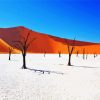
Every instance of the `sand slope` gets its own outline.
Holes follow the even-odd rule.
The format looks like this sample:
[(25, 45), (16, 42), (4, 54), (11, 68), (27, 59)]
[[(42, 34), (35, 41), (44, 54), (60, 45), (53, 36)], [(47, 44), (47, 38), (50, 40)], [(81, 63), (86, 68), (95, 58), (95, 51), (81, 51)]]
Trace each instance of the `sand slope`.
[[(37, 53), (45, 53), (43, 52), (52, 53), (58, 53), (60, 51), (62, 53), (68, 53), (67, 46), (67, 44), (73, 45), (73, 41), (71, 40), (57, 37), (46, 34), (41, 33), (33, 31), (31, 31), (31, 36), (30, 34), (29, 41), (30, 41), (34, 38), (35, 38), (37, 39), (33, 42), (32, 43), (28, 50), (28, 52)], [(13, 41), (20, 40), (22, 40), (21, 36), (22, 37), (26, 37), (27, 34), (30, 30), (29, 29), (22, 26), (18, 26), (20, 27), (6, 28), (0, 28), (0, 38), (6, 42), (8, 44), (12, 46), (14, 46), (14, 45)], [(76, 47), (74, 52), (75, 54), (78, 50), (81, 54), (83, 52), (83, 48), (87, 49), (86, 50), (86, 52), (90, 53), (90, 54), (95, 52), (99, 54), (100, 52), (100, 45), (97, 43), (84, 42), (80, 41), (75, 41), (75, 45)]]

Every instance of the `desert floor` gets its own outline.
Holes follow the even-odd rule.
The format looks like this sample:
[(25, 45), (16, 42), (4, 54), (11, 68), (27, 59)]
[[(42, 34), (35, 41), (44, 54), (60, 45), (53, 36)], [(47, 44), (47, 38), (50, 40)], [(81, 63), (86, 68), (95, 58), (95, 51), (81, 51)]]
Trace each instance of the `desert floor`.
[[(72, 61), (73, 66), (67, 66), (68, 59), (68, 55), (61, 55), (61, 57), (60, 59), (58, 54), (46, 54), (46, 55), (45, 59), (43, 54), (28, 54), (26, 57), (27, 63), (27, 67), (30, 69), (21, 69), (22, 65), (22, 58), (21, 54), (13, 54), (11, 58), (11, 61), (8, 60), (8, 54), (0, 54), (0, 100), (100, 100), (100, 55), (98, 55), (95, 59), (93, 55), (88, 55), (88, 56), (87, 60), (83, 60), (82, 55), (79, 55), (77, 58), (76, 55), (72, 55)], [(44, 72), (44, 75), (43, 73), (38, 71), (36, 72), (33, 70), (31, 69), (36, 69), (41, 70), (50, 71), (50, 75), (48, 72)]]

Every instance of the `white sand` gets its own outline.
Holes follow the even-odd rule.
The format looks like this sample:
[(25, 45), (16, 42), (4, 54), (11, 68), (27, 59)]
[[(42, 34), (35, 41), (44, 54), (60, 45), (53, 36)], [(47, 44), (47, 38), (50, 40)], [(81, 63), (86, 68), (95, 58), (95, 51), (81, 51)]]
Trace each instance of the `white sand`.
[[(60, 59), (59, 56), (55, 54), (51, 55), (46, 55), (45, 59), (43, 56), (43, 54), (37, 55), (32, 55), (28, 54), (27, 57), (27, 67), (36, 69), (47, 70), (52, 72), (50, 74), (46, 73), (42, 74), (41, 72), (35, 72), (31, 70), (25, 69), (27, 70), (21, 69), (22, 63), (22, 56), (20, 55), (12, 55), (12, 60), (10, 61), (8, 61), (8, 55), (6, 54), (1, 54), (0, 57), (0, 100), (100, 100), (100, 55), (94, 59), (93, 55), (89, 55), (87, 60), (83, 60), (81, 55), (78, 57), (75, 55), (72, 56), (72, 64), (75, 66), (67, 66), (68, 56), (69, 55), (62, 55), (62, 57)], [(64, 73), (63, 75), (59, 73)]]

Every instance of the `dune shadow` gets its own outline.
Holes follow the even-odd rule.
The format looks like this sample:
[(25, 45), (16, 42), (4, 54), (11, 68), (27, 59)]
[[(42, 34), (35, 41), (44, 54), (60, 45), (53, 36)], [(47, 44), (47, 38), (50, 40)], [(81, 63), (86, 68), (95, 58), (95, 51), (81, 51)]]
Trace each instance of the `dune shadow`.
[(47, 73), (48, 74), (52, 73), (57, 74), (59, 74), (64, 75), (65, 73), (54, 71), (46, 70), (36, 69), (26, 68), (28, 69), (35, 72), (39, 72), (43, 74)]

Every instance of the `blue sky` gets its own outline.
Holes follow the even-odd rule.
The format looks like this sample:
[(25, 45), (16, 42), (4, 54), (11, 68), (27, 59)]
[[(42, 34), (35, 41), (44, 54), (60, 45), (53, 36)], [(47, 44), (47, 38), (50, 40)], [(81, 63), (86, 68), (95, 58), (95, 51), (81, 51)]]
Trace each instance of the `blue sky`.
[(100, 1), (92, 0), (0, 0), (0, 26), (1, 28), (8, 27), (20, 26), (24, 26), (33, 30), (40, 32), (49, 34), (60, 37), (73, 39), (76, 35), (76, 39), (84, 41), (96, 42), (100, 42)]

